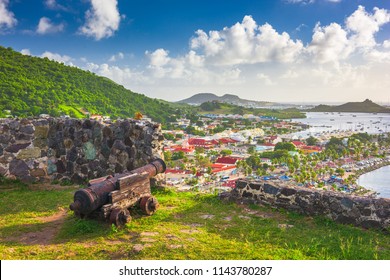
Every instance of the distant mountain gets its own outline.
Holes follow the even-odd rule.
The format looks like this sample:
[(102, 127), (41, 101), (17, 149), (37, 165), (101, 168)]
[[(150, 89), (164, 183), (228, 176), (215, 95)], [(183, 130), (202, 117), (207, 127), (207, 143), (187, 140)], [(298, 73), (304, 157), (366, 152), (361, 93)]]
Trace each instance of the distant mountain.
[(360, 102), (350, 102), (340, 105), (336, 106), (324, 105), (322, 104), (317, 106), (310, 110), (308, 111), (315, 112), (340, 112), (373, 113), (390, 113), (390, 109), (379, 105), (375, 103), (368, 99), (364, 100), (366, 101)]
[(184, 103), (192, 105), (199, 105), (206, 102), (215, 101), (246, 107), (268, 107), (272, 106), (277, 105), (277, 103), (262, 101), (257, 101), (242, 99), (239, 97), (235, 95), (230, 94), (226, 94), (222, 96), (218, 96), (212, 93), (198, 93), (189, 98), (176, 102), (179, 103)]

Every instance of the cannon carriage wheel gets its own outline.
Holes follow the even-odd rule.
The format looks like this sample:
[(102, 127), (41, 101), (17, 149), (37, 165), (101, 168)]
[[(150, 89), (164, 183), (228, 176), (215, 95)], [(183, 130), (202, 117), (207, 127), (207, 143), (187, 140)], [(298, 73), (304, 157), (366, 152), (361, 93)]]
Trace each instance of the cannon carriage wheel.
[(140, 208), (144, 213), (145, 214), (149, 216), (154, 214), (157, 210), (159, 206), (159, 204), (157, 200), (154, 196), (144, 196), (146, 197), (142, 197), (140, 201)]
[(123, 226), (127, 223), (131, 221), (132, 218), (128, 209), (124, 209), (116, 208), (118, 209), (113, 209), (111, 212), (110, 217), (109, 219), (110, 223), (114, 224), (119, 227)]

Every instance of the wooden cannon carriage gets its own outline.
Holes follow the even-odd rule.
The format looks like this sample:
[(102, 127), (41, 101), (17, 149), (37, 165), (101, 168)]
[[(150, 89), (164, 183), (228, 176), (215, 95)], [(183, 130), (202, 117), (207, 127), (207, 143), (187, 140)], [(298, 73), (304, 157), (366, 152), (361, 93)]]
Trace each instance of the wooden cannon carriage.
[(95, 179), (89, 181), (87, 188), (81, 189), (75, 192), (74, 197), (74, 202), (70, 205), (70, 209), (74, 211), (75, 215), (81, 218), (90, 217), (97, 217), (119, 226), (121, 226), (131, 221), (131, 216), (128, 208), (135, 206), (139, 206), (143, 213), (147, 215), (152, 215), (157, 209), (159, 205), (157, 199), (151, 195), (150, 182), (150, 178), (160, 173), (165, 172), (166, 168), (165, 162), (161, 159), (157, 159), (152, 162), (144, 166), (125, 173), (107, 176)]

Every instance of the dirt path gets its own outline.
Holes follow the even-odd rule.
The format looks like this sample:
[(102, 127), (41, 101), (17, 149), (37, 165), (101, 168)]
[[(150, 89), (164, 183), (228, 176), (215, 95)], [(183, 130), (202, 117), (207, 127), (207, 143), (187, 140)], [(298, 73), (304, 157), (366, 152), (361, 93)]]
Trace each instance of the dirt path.
[(16, 236), (12, 236), (8, 237), (5, 241), (13, 242), (17, 242), (26, 245), (36, 245), (38, 244), (43, 245), (47, 245), (52, 244), (55, 237), (60, 230), (62, 225), (64, 222), (67, 215), (67, 211), (65, 209), (61, 209), (60, 211), (51, 216), (45, 217), (40, 217), (36, 218), (36, 220), (46, 225), (39, 231), (35, 231), (25, 232), (20, 235)]

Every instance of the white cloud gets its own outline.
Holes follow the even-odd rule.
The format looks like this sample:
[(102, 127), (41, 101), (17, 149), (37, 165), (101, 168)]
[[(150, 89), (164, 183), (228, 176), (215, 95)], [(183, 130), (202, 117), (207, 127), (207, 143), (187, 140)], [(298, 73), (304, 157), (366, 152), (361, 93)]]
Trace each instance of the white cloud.
[(268, 77), (270, 76), (263, 73), (258, 73), (256, 76), (257, 79), (260, 80), (267, 86), (275, 85), (275, 83), (270, 79), (272, 78)]
[(299, 55), (303, 49), (303, 45), (301, 41), (293, 41), (286, 32), (278, 33), (271, 25), (267, 23), (259, 27), (251, 16), (245, 16), (241, 23), (237, 23), (231, 27), (226, 27), (219, 31), (210, 31), (208, 34), (202, 30), (198, 30), (195, 37), (191, 40), (191, 47), (193, 51), (197, 50), (203, 54), (208, 63), (220, 65), (252, 64), (270, 61), (275, 61), (284, 63), (289, 62), (293, 62)]
[(66, 55), (61, 55), (56, 53), (48, 52), (50, 51), (46, 51), (40, 55), (43, 59), (45, 57), (51, 60), (58, 61), (56, 62), (61, 62), (68, 65), (73, 66), (72, 59), (72, 58)]
[(0, 32), (3, 27), (7, 28), (11, 28), (14, 27), (17, 23), (17, 21), (14, 15), (14, 13), (8, 10), (7, 7), (9, 3), (9, 1), (7, 0), (0, 0)]
[[(313, 30), (311, 41), (305, 45), (300, 41), (291, 39), (288, 33), (276, 30), (271, 24), (265, 23), (259, 26), (251, 16), (245, 16), (242, 21), (218, 30), (198, 30), (190, 40), (188, 50), (179, 54), (174, 54), (170, 50), (162, 48), (145, 51), (146, 64), (134, 66), (120, 66), (125, 55), (121, 52), (115, 54), (104, 64), (89, 63), (83, 58), (84, 68), (106, 77), (133, 90), (156, 97), (174, 101), (199, 92), (213, 92), (217, 94), (231, 93), (240, 94), (242, 98), (291, 102), (326, 100), (342, 101), (365, 99), (369, 91), (370, 98), (379, 100), (386, 96), (390, 83), (387, 79), (390, 65), (390, 37), (385, 38), (378, 42), (376, 36), (382, 26), (387, 25), (387, 10), (374, 9), (370, 11), (359, 8), (343, 22), (334, 22), (323, 26), (318, 23)], [(52, 54), (47, 56), (60, 61), (75, 63), (70, 57)], [(375, 24), (363, 27), (356, 22), (357, 17)]]
[(64, 30), (64, 24), (60, 24), (56, 25), (52, 23), (50, 19), (45, 17), (42, 17), (40, 20), (36, 30), (37, 33), (42, 35), (52, 33), (56, 33), (60, 32)]
[(350, 45), (347, 35), (347, 33), (340, 25), (336, 23), (332, 23), (325, 27), (321, 27), (319, 23), (315, 27), (312, 40), (307, 49), (309, 53), (313, 55), (314, 62), (322, 63), (333, 62), (337, 62), (345, 59), (352, 53), (353, 49)]
[(109, 62), (115, 62), (119, 60), (122, 60), (124, 58), (124, 54), (122, 52), (118, 52), (117, 54), (111, 56), (109, 60)]
[(145, 53), (149, 59), (150, 61), (150, 66), (157, 67), (161, 67), (167, 64), (170, 60), (169, 55), (168, 57), (169, 52), (161, 48), (160, 48), (151, 53), (147, 51)]
[(53, 10), (60, 10), (67, 11), (68, 9), (64, 6), (60, 4), (58, 4), (56, 0), (45, 0), (45, 2), (44, 3), (47, 8)]
[(31, 53), (29, 49), (22, 49), (21, 52), (23, 55), (27, 55), (31, 56)]
[(359, 6), (357, 10), (350, 16), (346, 20), (346, 26), (350, 31), (354, 33), (351, 38), (351, 40), (356, 47), (363, 48), (371, 48), (377, 45), (374, 36), (379, 30), (381, 26), (389, 22), (390, 22), (390, 14), (387, 10), (383, 9), (374, 8), (374, 14), (368, 14), (363, 6)]
[(299, 74), (294, 70), (290, 69), (288, 70), (280, 76), (282, 77), (280, 78), (287, 79), (295, 79), (299, 77)]
[(147, 77), (143, 75), (142, 71), (140, 72), (134, 70), (127, 67), (110, 66), (110, 65), (105, 63), (100, 65), (92, 63), (87, 63), (84, 69), (91, 71), (97, 74), (108, 78), (114, 81), (119, 84), (123, 85), (128, 88), (134, 90), (135, 87), (140, 84), (146, 85), (151, 83)]
[(85, 13), (86, 23), (79, 30), (80, 33), (89, 37), (93, 37), (97, 40), (113, 36), (113, 35), (119, 28), (121, 17), (117, 5), (117, 0), (90, 0), (92, 7)]

